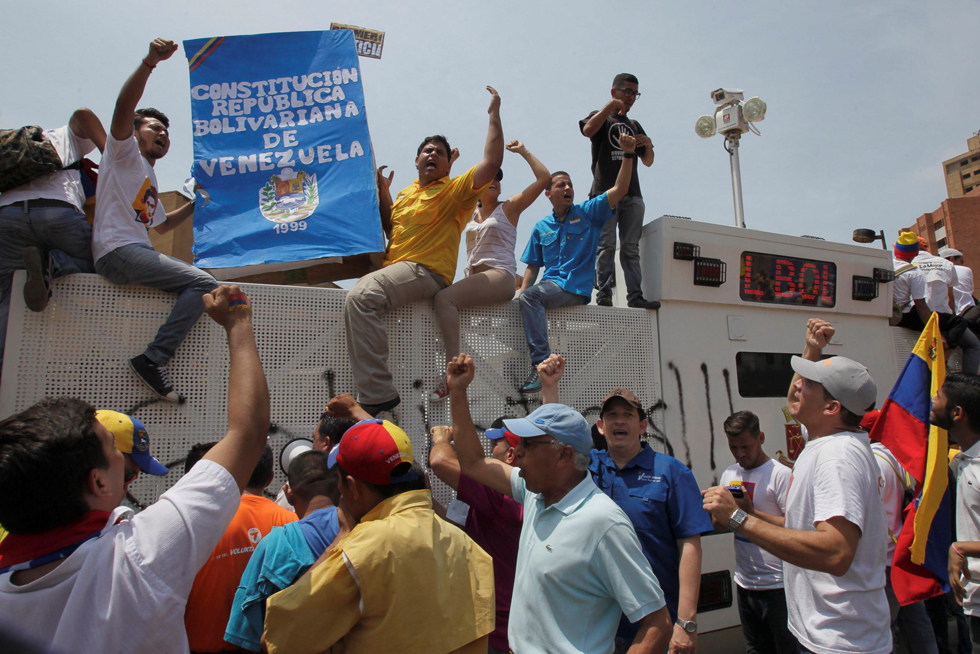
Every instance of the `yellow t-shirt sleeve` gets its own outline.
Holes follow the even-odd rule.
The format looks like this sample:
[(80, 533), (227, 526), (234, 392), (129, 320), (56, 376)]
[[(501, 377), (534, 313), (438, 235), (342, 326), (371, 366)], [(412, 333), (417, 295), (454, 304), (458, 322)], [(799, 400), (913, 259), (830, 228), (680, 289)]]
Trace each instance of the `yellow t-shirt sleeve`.
[(491, 184), (492, 180), (477, 190), (473, 190), (476, 166), (472, 166), (466, 173), (449, 181), (446, 193), (464, 210), (469, 211), (456, 213), (457, 222), (464, 226), (468, 222), (479, 198), (482, 193)]
[(316, 654), (329, 649), (351, 630), (360, 618), (360, 592), (343, 559), (342, 551), (334, 550), (323, 563), (304, 576), (292, 586), (268, 598), (263, 636), (271, 654), (278, 652), (293, 654)]

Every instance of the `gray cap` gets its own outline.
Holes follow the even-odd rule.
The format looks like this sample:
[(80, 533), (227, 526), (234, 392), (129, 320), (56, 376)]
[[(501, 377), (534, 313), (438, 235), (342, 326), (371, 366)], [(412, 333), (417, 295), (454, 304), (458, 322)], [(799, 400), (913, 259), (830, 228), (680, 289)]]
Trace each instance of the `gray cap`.
[(550, 402), (541, 406), (525, 418), (504, 419), (504, 423), (507, 429), (521, 438), (549, 435), (567, 445), (571, 446), (577, 452), (588, 455), (594, 447), (588, 422), (579, 412), (565, 405)]
[(831, 396), (852, 413), (862, 417), (875, 403), (877, 396), (877, 388), (866, 367), (859, 363), (845, 357), (837, 356), (815, 362), (807, 360), (794, 355), (791, 360), (791, 366), (796, 373), (807, 379), (821, 384)]
[(963, 255), (961, 252), (955, 249), (947, 247), (944, 247), (939, 250), (938, 254), (940, 258), (946, 259), (957, 256), (962, 257)]

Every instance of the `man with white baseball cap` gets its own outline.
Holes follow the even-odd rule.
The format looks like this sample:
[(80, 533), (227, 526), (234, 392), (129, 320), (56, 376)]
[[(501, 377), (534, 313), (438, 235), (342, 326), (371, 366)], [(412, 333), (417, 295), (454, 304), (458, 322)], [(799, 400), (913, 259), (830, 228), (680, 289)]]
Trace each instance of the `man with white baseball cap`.
[(704, 492), (704, 507), (718, 521), (783, 560), (789, 627), (799, 641), (803, 652), (885, 654), (892, 651), (889, 610), (885, 592), (887, 517), (878, 490), (880, 473), (866, 433), (860, 431), (860, 419), (874, 406), (878, 388), (864, 366), (843, 356), (821, 359), (822, 351), (834, 334), (834, 327), (822, 320), (810, 319), (807, 326), (806, 347), (802, 357), (791, 358), (795, 373), (786, 403), (790, 414), (801, 424), (807, 444), (795, 463), (792, 481), (786, 503), (785, 518), (767, 515), (752, 508), (743, 512), (725, 487), (714, 487)]
[(957, 281), (953, 286), (953, 293), (955, 305), (954, 310), (955, 315), (961, 315), (965, 311), (976, 304), (973, 297), (974, 287), (972, 269), (965, 266), (962, 252), (953, 248), (945, 247), (939, 250), (939, 257), (951, 262), (954, 266)]
[(522, 654), (607, 654), (611, 651), (621, 614), (640, 626), (630, 652), (660, 654), (666, 650), (673, 630), (664, 597), (627, 515), (595, 485), (588, 470), (593, 443), (588, 422), (574, 409), (557, 403), (543, 405), (524, 418), (504, 419), (506, 429), (521, 439), (516, 451), (520, 469), (486, 457), (470, 415), (466, 389), (474, 378), (474, 361), (463, 353), (447, 365), (456, 454), (463, 474), (522, 503), (524, 513), (508, 629), (509, 648)]

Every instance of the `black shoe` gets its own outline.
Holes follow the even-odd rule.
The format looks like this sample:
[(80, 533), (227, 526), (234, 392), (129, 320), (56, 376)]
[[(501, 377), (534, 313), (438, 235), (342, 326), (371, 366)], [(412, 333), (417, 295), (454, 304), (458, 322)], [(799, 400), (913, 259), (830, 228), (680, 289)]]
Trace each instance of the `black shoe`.
[(130, 366), (143, 383), (152, 391), (161, 398), (170, 402), (179, 403), (183, 401), (182, 396), (175, 392), (170, 381), (167, 367), (158, 365), (141, 354), (129, 360)]
[(647, 300), (641, 297), (639, 298), (628, 302), (628, 307), (633, 308), (638, 308), (652, 310), (658, 310), (661, 306), (661, 302), (654, 300)]
[(31, 311), (40, 312), (45, 309), (51, 294), (49, 287), (49, 279), (50, 279), (48, 258), (41, 249), (34, 245), (23, 250), (23, 257), (27, 274), (27, 280), (23, 289), (23, 293), (26, 305)]
[(378, 404), (368, 404), (360, 403), (361, 408), (363, 409), (373, 417), (382, 412), (391, 410), (400, 404), (400, 397), (396, 397), (392, 400)]
[(609, 307), (613, 306), (612, 297), (597, 297), (596, 302), (597, 306)]

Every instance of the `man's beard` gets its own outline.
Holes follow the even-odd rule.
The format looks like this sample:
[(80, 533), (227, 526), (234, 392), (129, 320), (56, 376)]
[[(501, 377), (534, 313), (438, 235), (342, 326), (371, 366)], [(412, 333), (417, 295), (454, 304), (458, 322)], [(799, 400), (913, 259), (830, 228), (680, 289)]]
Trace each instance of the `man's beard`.
[(932, 424), (938, 427), (948, 431), (953, 428), (953, 421), (948, 407), (943, 413), (939, 413), (933, 412), (935, 416), (935, 420), (932, 421)]

